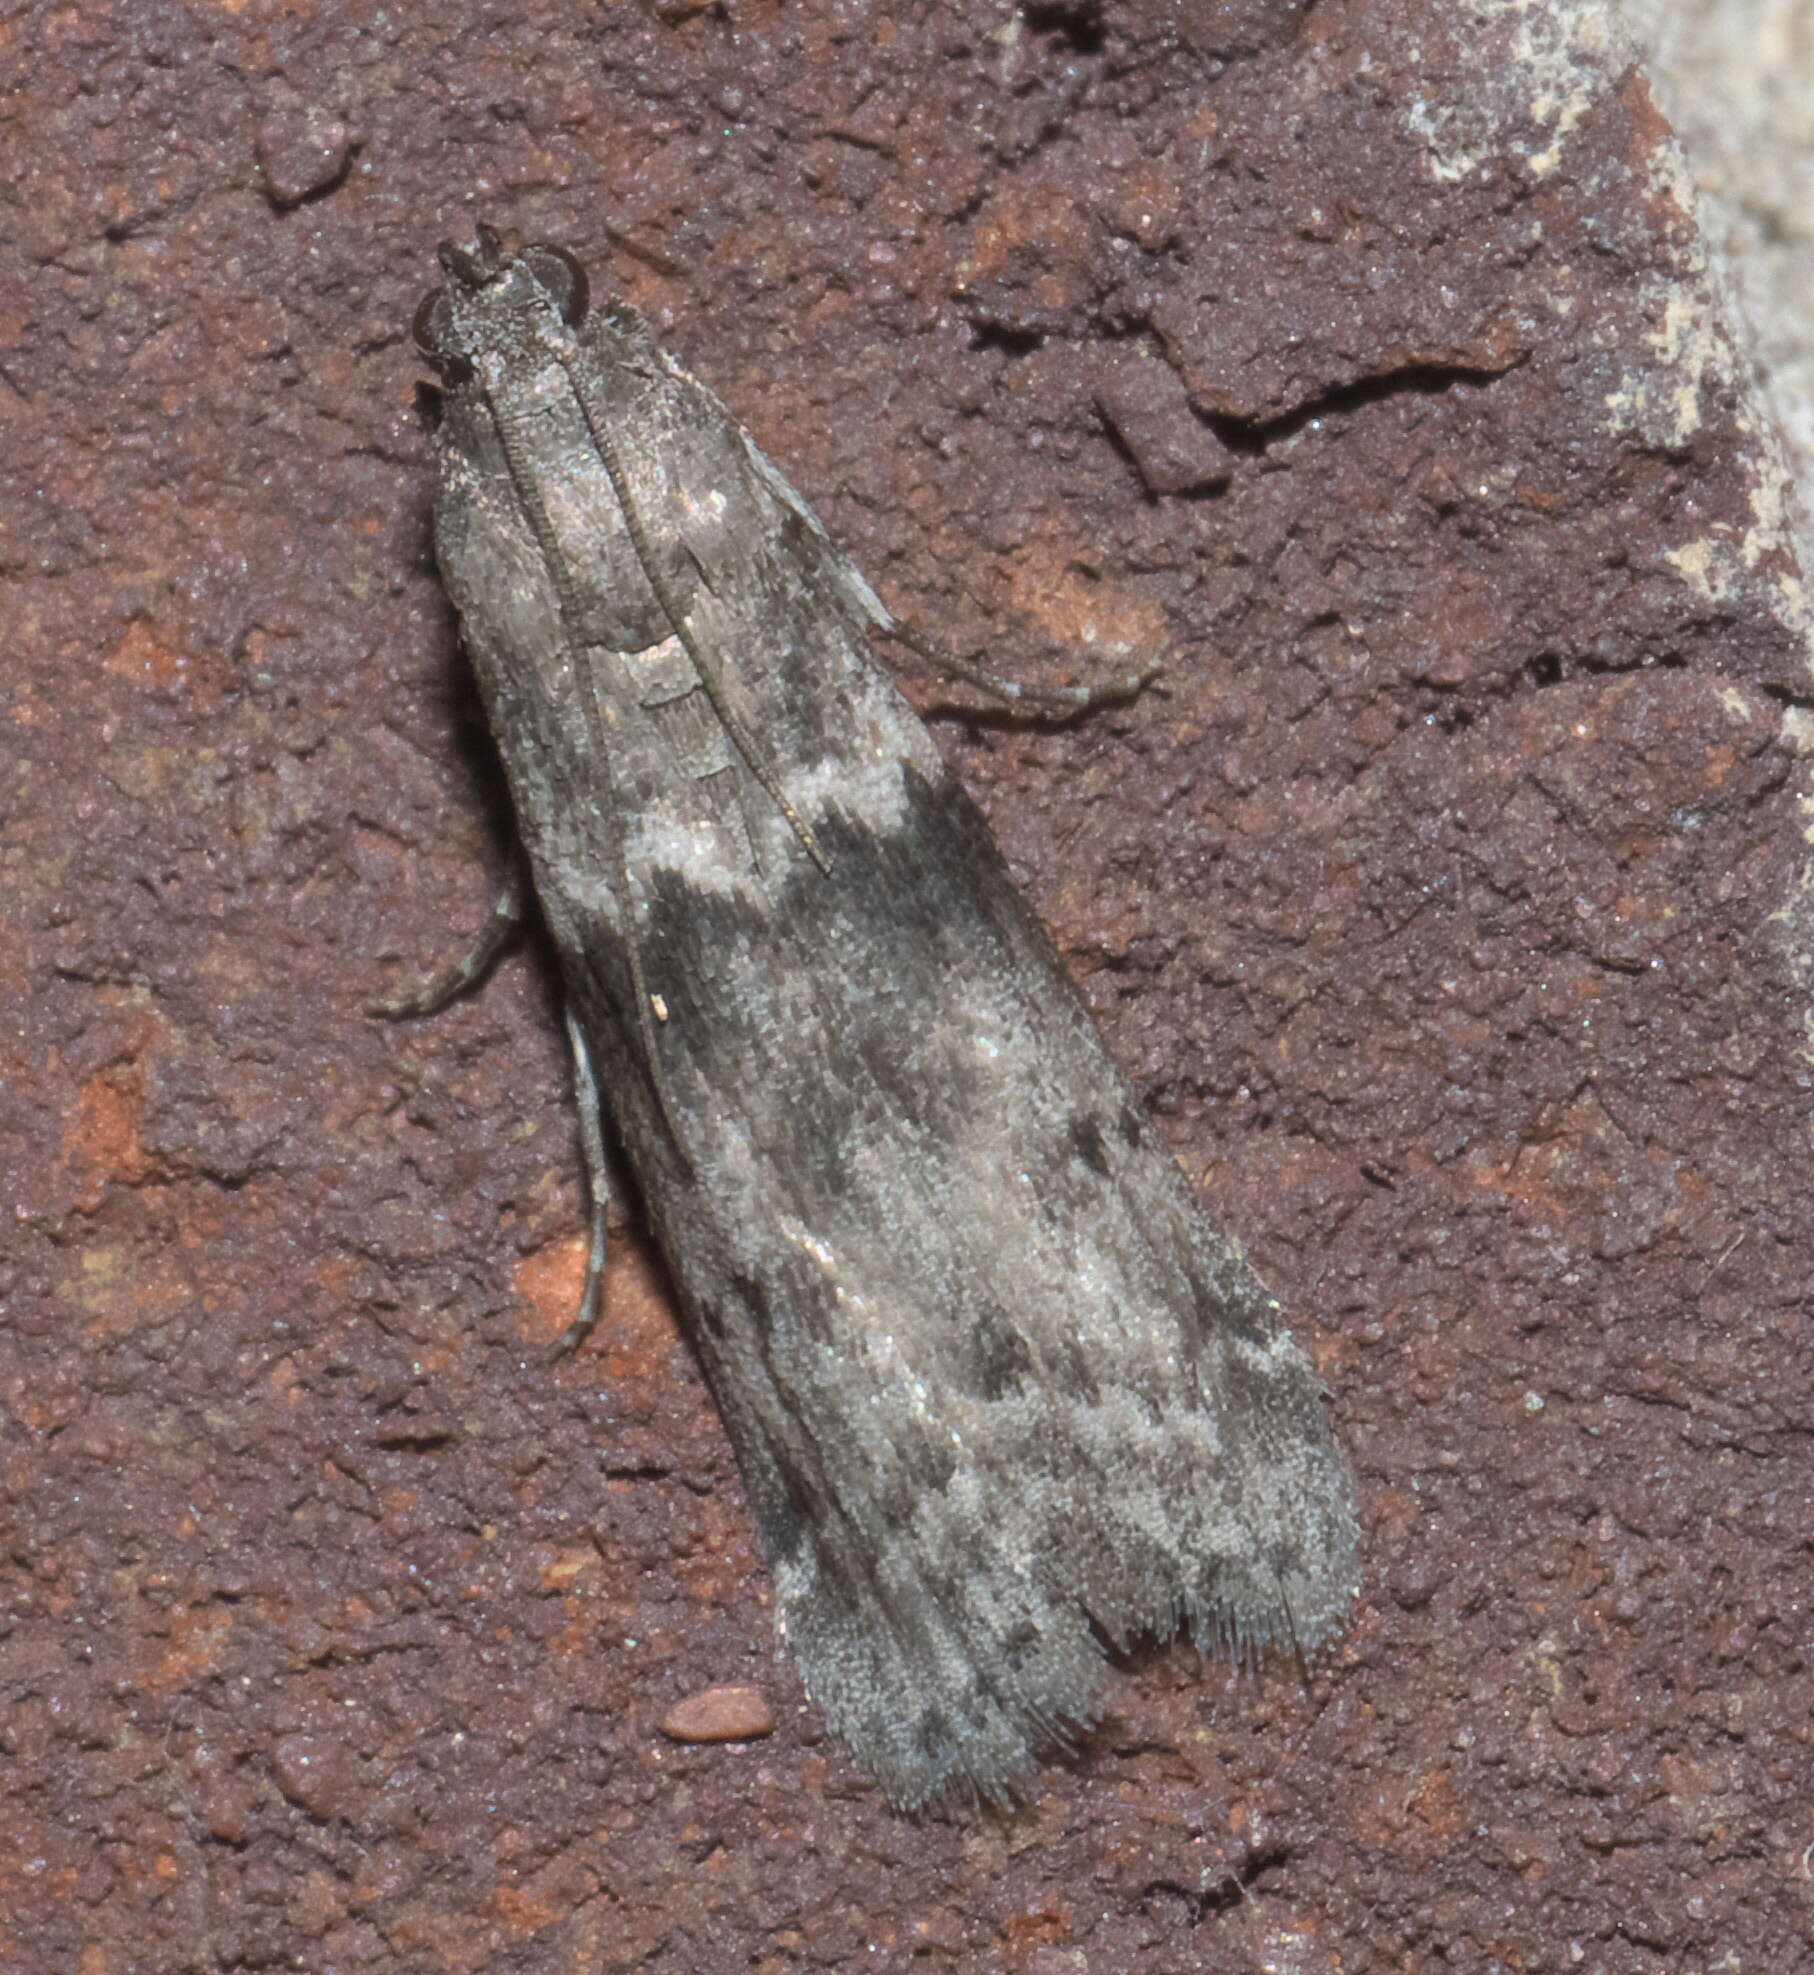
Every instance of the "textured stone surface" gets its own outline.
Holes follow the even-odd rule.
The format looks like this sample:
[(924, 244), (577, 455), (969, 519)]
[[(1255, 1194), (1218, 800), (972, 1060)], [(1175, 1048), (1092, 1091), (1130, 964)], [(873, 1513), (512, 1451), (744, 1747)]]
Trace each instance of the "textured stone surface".
[(1621, 0), (1642, 38), (1660, 100), (1688, 151), (1712, 236), (1719, 242), (1753, 331), (1755, 349), (1784, 432), (1805, 511), (1814, 512), (1814, 88), (1814, 14), (1803, 0), (1708, 0), (1688, 8), (1672, 0)]
[[(135, 3), (35, 14), (1, 196), (15, 265), (0, 312), (8, 1032), (0, 1116), (10, 1233), (1, 1256), (0, 1964), (26, 1971), (1109, 1968), (1784, 1970), (1806, 1950), (1814, 1803), (1806, 1002), (1779, 914), (1797, 894), (1807, 648), (1774, 448), (1716, 305), (1670, 136), (1597, 9), (1403, 0), (947, 10), (844, 6), (192, 10)], [(427, 553), (428, 476), (407, 327), (440, 237), (483, 215), (615, 273), (804, 488), (896, 607), (1027, 676), (1094, 676), (1161, 652), (1164, 688), (1075, 727), (939, 721), (1140, 1087), (1317, 1352), (1363, 1483), (1369, 1579), (1348, 1640), (1313, 1671), (1239, 1676), (1170, 1648), (1136, 1661), (1103, 1730), (1012, 1819), (903, 1824), (826, 1745), (768, 1631), (765, 1583), (722, 1436), (634, 1232), (623, 1232), (593, 1347), (544, 1364), (579, 1279), (577, 1164), (548, 962), (532, 945), (436, 1022), (378, 1025), (363, 1004), (447, 953), (477, 921), (507, 823)], [(659, 1728), (676, 1703), (715, 1685), (760, 1685), (780, 1724), (757, 1748), (677, 1747)]]

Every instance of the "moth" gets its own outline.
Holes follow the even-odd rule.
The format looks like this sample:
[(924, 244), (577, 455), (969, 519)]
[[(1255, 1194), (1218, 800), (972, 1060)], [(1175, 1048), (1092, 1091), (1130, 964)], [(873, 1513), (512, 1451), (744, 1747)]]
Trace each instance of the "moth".
[[(1068, 1749), (1101, 1712), (1109, 1647), (1184, 1627), (1200, 1645), (1247, 1658), (1274, 1644), (1309, 1651), (1338, 1629), (1358, 1584), (1353, 1489), (1312, 1370), (1236, 1243), (1211, 1225), (1095, 1027), (979, 814), (869, 646), (880, 631), (1009, 698), (1027, 693), (904, 630), (736, 419), (615, 299), (591, 311), (579, 262), (556, 246), (510, 251), (485, 227), (469, 249), (447, 244), (415, 333), (441, 384), (435, 548), (505, 769), (535, 894), (559, 958), (595, 1219), (581, 1319), (594, 1307), (602, 1260), (608, 1138), (622, 1149), (731, 1439), (774, 1578), (780, 1629), (825, 1720), (897, 1807), (1014, 1799), (1042, 1754)], [(513, 887), (464, 963), (395, 1011), (425, 1012), (479, 976), (526, 905)]]

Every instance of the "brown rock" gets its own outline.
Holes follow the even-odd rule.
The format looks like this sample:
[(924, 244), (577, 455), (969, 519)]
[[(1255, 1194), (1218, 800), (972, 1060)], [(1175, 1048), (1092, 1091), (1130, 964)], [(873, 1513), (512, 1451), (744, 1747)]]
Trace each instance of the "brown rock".
[[(4, 1062), (0, 1066), (0, 1830), (8, 1969), (729, 1967), (1007, 1966), (1017, 1914), (1060, 1916), (1040, 1950), (1096, 1969), (1713, 1967), (1806, 1961), (1811, 1477), (1805, 815), (1810, 648), (1773, 436), (1716, 289), (1677, 154), (1600, 6), (1580, 0), (1107, 0), (1091, 5), (312, 5), (37, 9), (9, 115), (0, 319), (0, 612)], [(508, 853), (506, 812), (434, 576), (409, 324), (441, 238), (483, 216), (608, 271), (751, 428), (897, 609), (1010, 672), (1075, 679), (1163, 663), (1144, 699), (1065, 725), (940, 719), (940, 744), (991, 815), (1143, 1095), (1316, 1354), (1361, 1481), (1369, 1590), (1306, 1698), (1292, 1669), (1241, 1678), (1182, 1650), (1132, 1655), (1125, 1723), (1044, 1772), (1018, 1818), (893, 1819), (772, 1671), (780, 1727), (752, 1761), (653, 1764), (633, 1731), (657, 1695), (769, 1638), (764, 1574), (719, 1423), (633, 1237), (593, 1344), (549, 1366), (584, 1211), (556, 989), (534, 941), (434, 1021), (374, 1023), (363, 1006), (461, 948)]]
[(692, 1744), (763, 1738), (775, 1732), (775, 1715), (763, 1691), (753, 1686), (727, 1685), (705, 1689), (678, 1702), (661, 1721), (661, 1731), (674, 1739)]
[(341, 118), (318, 104), (300, 102), (287, 97), (277, 100), (264, 115), (257, 131), (256, 154), (266, 189), (274, 205), (287, 209), (331, 191), (345, 175), (357, 147), (353, 133)]

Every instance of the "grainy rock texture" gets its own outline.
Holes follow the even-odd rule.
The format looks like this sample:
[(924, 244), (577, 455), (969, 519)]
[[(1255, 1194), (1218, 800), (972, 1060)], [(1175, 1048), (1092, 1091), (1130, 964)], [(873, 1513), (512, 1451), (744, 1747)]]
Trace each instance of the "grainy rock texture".
[[(10, 39), (0, 351), (6, 1037), (0, 1409), (0, 1965), (11, 1972), (915, 1969), (1784, 1971), (1814, 1924), (1814, 1422), (1805, 997), (1778, 916), (1798, 893), (1808, 644), (1776, 453), (1711, 288), (1673, 139), (1599, 12), (1568, 0), (1238, 0), (1001, 8), (862, 4), (194, 9), (141, 1), (27, 13)], [(361, 1008), (460, 944), (507, 849), (507, 819), (427, 551), (429, 480), (407, 329), (439, 239), (482, 217), (611, 267), (672, 348), (716, 385), (902, 612), (1028, 676), (1095, 676), (1161, 653), (1164, 689), (1072, 727), (951, 716), (938, 726), (1184, 1161), (1295, 1315), (1362, 1476), (1368, 1582), (1347, 1640), (1314, 1669), (1242, 1676), (1163, 1648), (1132, 1664), (1105, 1728), (1014, 1817), (903, 1823), (826, 1744), (767, 1628), (765, 1583), (723, 1439), (633, 1228), (622, 1233), (595, 1344), (545, 1364), (579, 1281), (581, 1200), (549, 964), (532, 946), (440, 1020), (387, 1027)], [(780, 1720), (764, 1742), (681, 1746), (659, 1732), (677, 1702), (714, 1686), (759, 1686)]]

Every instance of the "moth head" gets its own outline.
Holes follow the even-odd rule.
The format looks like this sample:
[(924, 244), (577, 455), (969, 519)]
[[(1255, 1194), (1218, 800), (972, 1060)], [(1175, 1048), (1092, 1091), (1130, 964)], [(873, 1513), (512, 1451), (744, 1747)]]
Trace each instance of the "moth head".
[(538, 243), (510, 253), (495, 229), (480, 223), (471, 248), (444, 241), (438, 250), (445, 281), (423, 298), (414, 318), (413, 334), (420, 351), (446, 384), (457, 385), (471, 378), (476, 351), (496, 346), (502, 339), (529, 340), (557, 322), (572, 330), (584, 320), (588, 304), (587, 278), (577, 259), (564, 247)]

